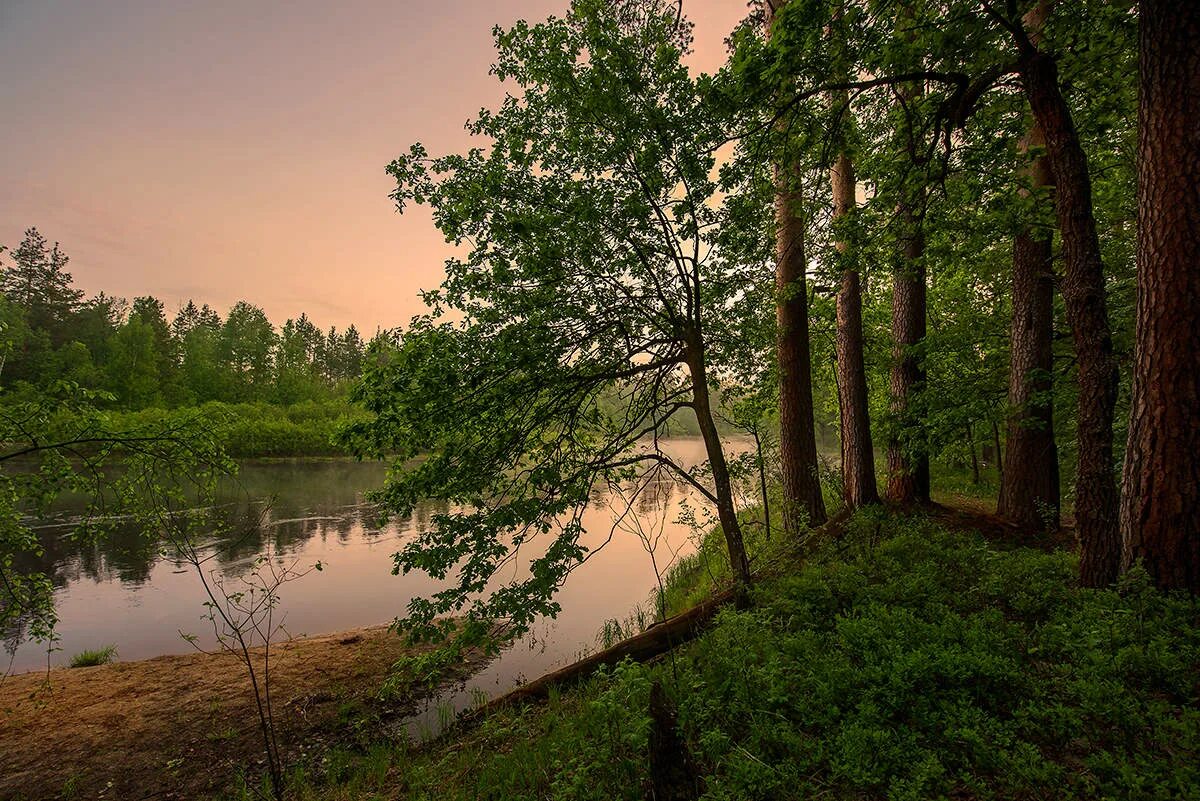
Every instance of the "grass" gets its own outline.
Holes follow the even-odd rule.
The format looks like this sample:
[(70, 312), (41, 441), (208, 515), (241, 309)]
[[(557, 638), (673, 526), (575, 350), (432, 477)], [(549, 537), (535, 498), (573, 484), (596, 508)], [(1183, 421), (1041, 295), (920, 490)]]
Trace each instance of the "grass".
[(69, 667), (73, 668), (92, 667), (111, 663), (117, 655), (117, 649), (115, 645), (109, 645), (95, 649), (86, 649), (73, 656), (69, 663)]
[(503, 711), (423, 748), (380, 745), (344, 752), (290, 774), (290, 797), (312, 801), (355, 799), (640, 799), (647, 796), (650, 686), (659, 681), (678, 711), (679, 731), (703, 777), (703, 799), (1092, 799), (1199, 799), (1200, 790), (1200, 600), (1154, 591), (1144, 572), (1134, 570), (1114, 589), (1098, 591), (1078, 587), (1074, 555), (991, 543), (978, 534), (947, 531), (928, 519), (877, 514), (853, 518), (845, 535), (756, 587), (752, 609), (724, 611), (706, 635), (652, 665), (624, 663), (536, 707)]

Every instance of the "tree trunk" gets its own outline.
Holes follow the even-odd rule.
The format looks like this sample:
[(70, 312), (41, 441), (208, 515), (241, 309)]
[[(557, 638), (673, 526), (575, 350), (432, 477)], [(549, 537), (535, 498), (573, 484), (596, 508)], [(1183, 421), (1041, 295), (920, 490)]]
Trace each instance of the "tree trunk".
[(1200, 592), (1200, 289), (1200, 8), (1167, 0), (1141, 0), (1139, 24), (1138, 211), (1136, 336), (1131, 415), (1124, 471), (1124, 495), (1120, 514), (1125, 568), (1140, 559), (1159, 587)]
[(765, 540), (770, 543), (772, 531), (771, 515), (766, 470), (761, 437), (757, 427), (752, 430), (755, 446), (756, 460), (760, 483), (760, 494), (764, 516)]
[[(865, 373), (860, 276), (855, 264), (846, 264), (843, 268), (836, 304), (836, 348), (841, 431), (842, 471), (846, 506), (853, 510), (879, 501), (869, 420), (867, 386)], [(835, 222), (853, 211), (856, 204), (853, 164), (845, 153), (840, 152), (830, 172), (833, 189), (833, 218)], [(834, 244), (843, 258), (849, 258), (850, 243), (840, 240)]]
[(992, 419), (991, 424), (995, 454), (997, 476), (998, 484), (1002, 484), (1004, 475), (1004, 460), (998, 428), (995, 419)]
[(647, 801), (692, 801), (701, 795), (699, 773), (689, 749), (679, 732), (677, 712), (666, 695), (660, 680), (655, 680), (651, 687), (649, 709), (651, 722), (649, 735), (648, 762), (650, 777), (650, 786), (646, 795)]
[[(926, 333), (926, 278), (924, 260), (924, 237), (921, 221), (908, 202), (901, 204), (899, 215), (904, 231), (902, 258), (893, 276), (893, 360), (890, 378), (890, 404), (892, 413), (898, 422), (907, 428), (920, 430), (923, 421), (915, 419), (910, 408), (914, 395), (922, 390), (927, 379), (921, 356), (913, 351), (924, 341)], [(930, 502), (930, 472), (928, 455), (922, 435), (916, 444), (903, 442), (894, 433), (888, 442), (887, 459), (888, 470), (887, 497), (892, 503), (907, 505)]]
[(1055, 186), (1055, 210), (1062, 241), (1064, 268), (1061, 290), (1074, 342), (1078, 367), (1079, 398), (1077, 418), (1078, 462), (1075, 495), (1076, 523), (1080, 549), (1080, 577), (1084, 586), (1105, 587), (1117, 577), (1122, 552), (1117, 523), (1118, 497), (1113, 472), (1113, 422), (1117, 388), (1117, 377), (1106, 300), (1104, 273), (1092, 204), (1092, 193), (1087, 159), (1059, 84), (1055, 59), (1025, 40), (1020, 46), (1019, 69), (1030, 107), (1044, 135)]
[[(836, 336), (837, 378), (840, 411), (842, 470), (846, 507), (853, 510), (879, 501), (870, 428), (863, 342), (861, 282), (856, 256), (849, 241), (843, 236), (834, 242), (841, 260), (841, 280), (836, 299)], [(846, 221), (856, 208), (856, 183), (853, 165), (845, 148), (845, 122), (851, 115), (848, 92), (842, 91), (831, 95), (831, 112), (834, 116), (833, 137), (837, 145), (835, 161), (830, 169), (833, 202), (832, 219), (835, 226)], [(839, 2), (829, 29), (836, 72), (842, 79), (850, 76), (850, 65), (846, 57), (846, 34), (844, 26), (844, 7)]]
[(975, 441), (971, 424), (967, 424), (967, 436), (970, 454), (970, 458), (972, 473), (972, 484), (979, 485), (981, 481), (979, 460), (977, 454)]
[[(806, 274), (805, 229), (800, 194), (793, 182), (799, 177), (791, 166), (777, 164), (774, 169), (776, 230), (777, 354), (779, 374), (780, 456), (781, 477), (784, 500), (783, 518), (785, 533), (795, 536), (806, 518), (807, 525), (820, 525), (826, 521), (827, 515), (820, 484), (815, 434)], [(766, 4), (768, 34), (776, 11), (786, 0)]]
[(717, 614), (734, 600), (733, 591), (726, 590), (677, 615), (655, 624), (646, 630), (612, 646), (538, 678), (463, 714), (459, 720), (461, 724), (482, 720), (497, 709), (547, 698), (553, 690), (590, 677), (602, 666), (611, 666), (626, 660), (646, 662), (694, 639), (702, 633)]
[(805, 519), (808, 525), (820, 525), (828, 518), (820, 486), (815, 435), (804, 242), (804, 222), (796, 211), (797, 196), (788, 190), (786, 180), (781, 179), (782, 170), (776, 167), (777, 349), (779, 372), (780, 455), (782, 484), (784, 499), (784, 528), (789, 535), (797, 535)]
[[(1053, 232), (1030, 224), (1014, 238), (1012, 309), (1007, 434), (1008, 459), (998, 499), (997, 514), (1018, 525), (1038, 530), (1058, 528), (1060, 520), (1060, 472), (1053, 423)], [(1029, 189), (1021, 188), (1021, 195), (1039, 200), (1054, 185), (1049, 160), (1039, 153), (1024, 167)], [(1032, 44), (1038, 45), (1052, 0), (1042, 0), (1026, 14), (1024, 22)], [(1045, 147), (1045, 136), (1035, 121), (1017, 148), (1022, 155)]]
[(718, 518), (725, 538), (735, 585), (734, 589), (738, 606), (748, 604), (748, 589), (751, 582), (750, 567), (736, 510), (727, 463), (711, 408), (707, 378), (703, 340), (697, 331), (690, 338), (686, 357), (692, 383), (693, 407), (704, 442), (714, 485)]
[[(1019, 526), (1040, 529), (1044, 526), (1053, 529), (1059, 526), (1060, 486), (1058, 455), (1054, 437), (1052, 389), (1053, 357), (1053, 295), (1054, 287), (1052, 237), (1050, 232), (1028, 227), (1014, 238), (1012, 287), (1013, 285), (1007, 436), (1008, 459), (998, 501), (998, 514)], [(1052, 186), (1049, 164), (1044, 156), (1039, 156), (1029, 165), (1028, 176), (1034, 192)], [(1022, 151), (1042, 146), (1044, 141), (1040, 128), (1034, 125), (1022, 145)]]
[[(925, 243), (923, 225), (928, 192), (923, 177), (921, 185), (903, 184), (897, 209), (901, 246), (893, 277), (892, 319), (893, 349), (889, 388), (889, 408), (893, 422), (887, 450), (887, 497), (890, 502), (904, 506), (930, 502), (930, 479), (927, 440), (924, 422), (913, 410), (914, 396), (923, 391), (926, 381), (923, 354), (916, 352), (926, 337), (927, 300), (926, 271), (924, 260)], [(898, 147), (905, 150), (914, 173), (926, 167), (928, 159), (921, 153), (911, 111), (924, 93), (923, 82), (915, 82), (898, 86), (899, 108), (905, 112), (906, 125), (900, 129)], [(909, 45), (915, 44), (914, 11), (910, 3), (900, 3), (896, 25), (897, 35)], [(919, 58), (913, 66), (922, 66)]]

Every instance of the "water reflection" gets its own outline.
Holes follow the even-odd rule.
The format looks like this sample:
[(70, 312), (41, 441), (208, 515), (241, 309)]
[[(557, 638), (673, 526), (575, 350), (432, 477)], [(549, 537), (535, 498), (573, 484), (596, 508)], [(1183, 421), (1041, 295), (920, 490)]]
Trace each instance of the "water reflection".
[[(402, 613), (409, 599), (435, 591), (439, 584), (422, 575), (392, 576), (392, 556), (409, 537), (425, 528), (434, 515), (450, 510), (444, 503), (424, 504), (408, 519), (381, 524), (378, 511), (363, 495), (383, 482), (386, 466), (342, 460), (245, 462), (236, 488), (226, 488), (220, 504), (209, 511), (215, 533), (201, 542), (205, 553), (214, 556), (208, 566), (232, 577), (248, 571), (259, 556), (268, 553), (281, 560), (295, 559), (302, 567), (320, 561), (325, 569), (284, 586), (282, 596), (286, 630), (292, 635), (315, 634), (384, 623)], [(50, 664), (62, 664), (81, 649), (116, 644), (122, 661), (190, 650), (180, 632), (197, 635), (202, 646), (212, 644), (211, 632), (202, 618), (202, 588), (193, 571), (178, 557), (135, 531), (120, 526), (93, 546), (67, 537), (70, 528), (57, 521), (40, 529), (46, 550), (37, 567), (52, 576), (59, 619), (57, 650), (49, 655)], [(663, 473), (656, 473), (635, 493), (632, 487), (597, 494), (584, 515), (585, 545), (596, 550), (560, 591), (561, 615), (545, 624), (490, 669), (488, 680), (504, 685), (573, 657), (607, 619), (622, 616), (643, 599), (676, 554), (689, 551), (690, 529), (678, 522), (682, 502), (695, 499), (692, 488)], [(26, 641), (22, 630), (7, 631), (7, 650), (16, 672), (47, 665), (46, 646)], [(675, 459), (691, 465), (704, 459), (700, 440), (683, 438), (666, 445)], [(519, 578), (519, 564), (493, 583), (497, 584)], [(649, 559), (647, 548), (655, 549), (655, 564)]]

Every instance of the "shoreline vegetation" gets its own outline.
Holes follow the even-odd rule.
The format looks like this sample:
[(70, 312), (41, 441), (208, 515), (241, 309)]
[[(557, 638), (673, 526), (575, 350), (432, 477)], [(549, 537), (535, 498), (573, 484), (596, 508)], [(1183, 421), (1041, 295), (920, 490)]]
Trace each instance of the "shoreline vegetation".
[[(1029, 532), (988, 514), (975, 498), (942, 495), (943, 504), (910, 511), (880, 508), (836, 517), (798, 542), (764, 537), (756, 507), (742, 512), (756, 575), (754, 606), (744, 612), (727, 605), (666, 648), (580, 672), (567, 665), (568, 682), (536, 680), (464, 714), (434, 738), (417, 744), (390, 735), (386, 723), (412, 711), (423, 687), (441, 688), (483, 667), (487, 658), (473, 651), (460, 661), (443, 659), (432, 645), (412, 649), (382, 626), (273, 645), (272, 670), (289, 758), (288, 797), (316, 801), (498, 797), (641, 798), (654, 779), (644, 757), (655, 728), (649, 697), (657, 685), (677, 715), (684, 750), (709, 798), (779, 798), (786, 788), (912, 799), (949, 796), (1011, 798), (1052, 791), (1059, 797), (1185, 798), (1200, 780), (1200, 710), (1188, 679), (1200, 669), (1197, 600), (1158, 594), (1139, 573), (1107, 591), (1079, 587), (1069, 532)], [(229, 655), (193, 655), (11, 676), (0, 687), (7, 764), (0, 764), (5, 799), (123, 797), (114, 774), (142, 793), (161, 789), (164, 797), (249, 800), (261, 792), (253, 729), (245, 727), (250, 696), (229, 686), (245, 673)], [(713, 528), (693, 555), (679, 560), (645, 609), (605, 626), (601, 646), (656, 630), (657, 620), (720, 603), (731, 582), (719, 528)], [(411, 656), (442, 671), (437, 680), (396, 688), (397, 665)], [(136, 703), (115, 703), (115, 697), (136, 692)], [(109, 771), (115, 761), (133, 769)]]
[[(352, 448), (339, 440), (339, 432), (347, 426), (368, 418), (367, 414), (347, 398), (337, 398), (332, 400), (308, 401), (285, 405), (266, 402), (229, 403), (214, 401), (199, 405), (174, 408), (149, 408), (136, 411), (111, 411), (113, 427), (118, 430), (132, 430), (190, 420), (201, 420), (217, 440), (225, 454), (234, 459), (355, 458)], [(701, 434), (693, 416), (681, 416), (672, 426), (668, 436), (693, 437)], [(726, 433), (737, 430), (725, 423), (720, 429)]]
[[(1155, 592), (1144, 572), (1136, 571), (1114, 588), (1097, 590), (1079, 586), (1076, 554), (1060, 535), (1026, 531), (975, 509), (969, 501), (906, 511), (879, 508), (837, 519), (805, 543), (756, 543), (756, 563), (764, 570), (747, 611), (727, 606), (697, 635), (645, 663), (628, 659), (561, 686), (539, 687), (534, 701), (515, 691), (516, 704), (488, 703), (425, 744), (376, 743), (343, 750), (336, 770), (298, 768), (290, 777), (286, 797), (315, 801), (508, 798), (641, 799), (656, 785), (658, 771), (687, 767), (683, 798), (762, 799), (818, 797), (893, 798), (1193, 798), (1200, 777), (1200, 714), (1193, 679), (1200, 668), (1199, 601)], [(719, 529), (713, 529), (699, 552), (665, 580), (670, 615), (728, 584), (730, 576), (709, 571), (707, 557), (721, 552)], [(657, 751), (663, 703), (677, 731), (672, 767)], [(245, 788), (219, 798), (246, 801), (255, 795)]]

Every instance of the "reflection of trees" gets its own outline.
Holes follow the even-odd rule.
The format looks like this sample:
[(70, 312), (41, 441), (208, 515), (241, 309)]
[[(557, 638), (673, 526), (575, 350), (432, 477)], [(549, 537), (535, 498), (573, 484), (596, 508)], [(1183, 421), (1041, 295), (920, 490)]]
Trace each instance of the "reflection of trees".
[(680, 480), (668, 474), (664, 471), (654, 471), (637, 496), (636, 504), (638, 513), (644, 515), (664, 510), (668, 506), (676, 492), (680, 487)]
[[(213, 535), (198, 542), (227, 576), (243, 575), (256, 556), (268, 550), (280, 555), (297, 554), (316, 538), (335, 536), (343, 543), (356, 536), (399, 535), (426, 528), (435, 516), (453, 511), (447, 502), (420, 504), (409, 519), (394, 518), (385, 526), (381, 524), (379, 507), (366, 501), (364, 492), (381, 485), (385, 468), (379, 463), (308, 461), (253, 462), (244, 464), (237, 483), (223, 488), (218, 506), (188, 512), (202, 517)], [(40, 557), (19, 554), (17, 570), (43, 572), (58, 590), (85, 579), (101, 582), (117, 582), (135, 588), (149, 581), (155, 565), (161, 558), (181, 569), (181, 554), (173, 553), (167, 543), (136, 528), (127, 521), (109, 520), (98, 537), (86, 539), (72, 536), (73, 526), (67, 523), (84, 510), (81, 502), (66, 502), (55, 510), (56, 518), (39, 530), (44, 551)], [(612, 505), (614, 514), (624, 511), (629, 500), (637, 514), (647, 516), (666, 509), (689, 489), (664, 471), (651, 470), (641, 477), (639, 490), (631, 497), (629, 486), (618, 492), (599, 484), (592, 496), (592, 508)], [(19, 620), (8, 630), (0, 633), (10, 651), (24, 639), (24, 624)]]

